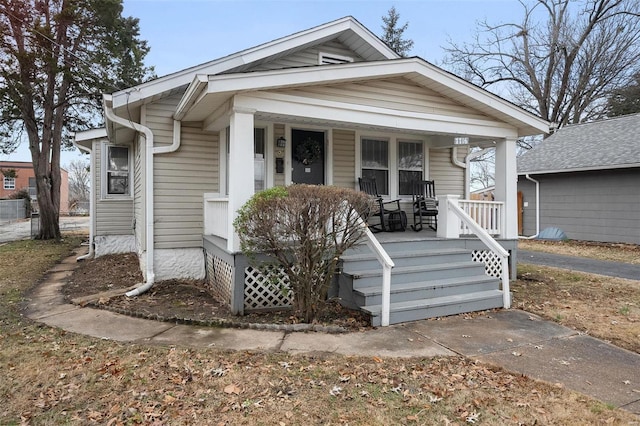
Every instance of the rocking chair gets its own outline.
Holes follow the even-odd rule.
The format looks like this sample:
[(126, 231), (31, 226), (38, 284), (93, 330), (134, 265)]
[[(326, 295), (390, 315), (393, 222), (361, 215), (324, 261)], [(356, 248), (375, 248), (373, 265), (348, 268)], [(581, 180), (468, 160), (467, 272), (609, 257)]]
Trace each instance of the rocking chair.
[[(407, 222), (405, 212), (400, 209), (400, 199), (385, 201), (378, 193), (376, 181), (367, 179), (359, 178), (359, 186), (361, 191), (369, 195), (375, 202), (375, 209), (370, 215), (379, 217), (379, 224), (369, 225), (372, 232), (382, 232), (405, 231)], [(386, 207), (390, 205), (393, 207)]]
[(413, 181), (412, 184), (413, 210), (414, 224), (411, 226), (414, 231), (419, 231), (423, 229), (423, 223), (427, 222), (429, 227), (435, 231), (437, 230), (438, 202), (435, 195), (435, 189), (434, 180), (429, 181)]

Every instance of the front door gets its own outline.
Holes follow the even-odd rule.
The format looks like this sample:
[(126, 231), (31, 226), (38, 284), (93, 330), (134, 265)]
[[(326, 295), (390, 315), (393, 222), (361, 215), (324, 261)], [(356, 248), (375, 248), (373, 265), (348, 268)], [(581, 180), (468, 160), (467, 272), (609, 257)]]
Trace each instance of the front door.
[(300, 183), (318, 185), (324, 184), (324, 178), (325, 136), (324, 132), (304, 130), (292, 129), (292, 147), (291, 151), (292, 155), (292, 176), (291, 174), (292, 183)]

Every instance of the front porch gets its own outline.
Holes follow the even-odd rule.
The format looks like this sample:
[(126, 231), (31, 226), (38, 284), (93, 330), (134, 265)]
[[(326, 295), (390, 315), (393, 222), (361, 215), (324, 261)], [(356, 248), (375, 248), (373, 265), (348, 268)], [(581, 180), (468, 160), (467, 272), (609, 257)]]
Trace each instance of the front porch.
[[(418, 233), (408, 229), (404, 232), (369, 233), (369, 239), (343, 256), (340, 270), (330, 291), (330, 297), (338, 297), (344, 305), (369, 312), (375, 326), (500, 307), (509, 307), (510, 299), (508, 286), (509, 276), (514, 276), (517, 240), (503, 237), (503, 202), (457, 200), (457, 196), (445, 196), (441, 198), (440, 226), (437, 233), (426, 227)], [(251, 266), (243, 253), (228, 250), (226, 228), (215, 224), (225, 223), (227, 200), (208, 193), (205, 197), (205, 233), (203, 243), (206, 255), (207, 281), (211, 292), (219, 299), (228, 303), (234, 313), (241, 315), (246, 312), (265, 309), (279, 309), (291, 306), (291, 293), (280, 289), (286, 286), (286, 276), (276, 269), (267, 277)], [(391, 260), (388, 279), (389, 285), (385, 288), (385, 268), (378, 260), (381, 254)], [(462, 220), (454, 212), (455, 206), (461, 206)], [(480, 239), (474, 232), (482, 234)], [(489, 245), (484, 242), (488, 237)]]

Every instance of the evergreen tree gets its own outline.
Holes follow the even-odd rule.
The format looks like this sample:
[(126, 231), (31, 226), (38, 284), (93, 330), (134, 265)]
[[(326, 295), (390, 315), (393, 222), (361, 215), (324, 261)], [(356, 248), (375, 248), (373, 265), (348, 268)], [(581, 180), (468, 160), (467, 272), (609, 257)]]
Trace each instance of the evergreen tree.
[(384, 24), (382, 27), (383, 31), (382, 40), (392, 49), (402, 57), (406, 57), (413, 46), (414, 42), (409, 39), (403, 39), (404, 32), (408, 27), (408, 22), (399, 27), (399, 23), (400, 16), (395, 7), (391, 7), (388, 12), (388, 15), (382, 17)]
[(607, 112), (608, 117), (612, 117), (636, 113), (640, 113), (640, 71), (634, 75), (632, 83), (626, 86), (614, 91), (608, 99)]

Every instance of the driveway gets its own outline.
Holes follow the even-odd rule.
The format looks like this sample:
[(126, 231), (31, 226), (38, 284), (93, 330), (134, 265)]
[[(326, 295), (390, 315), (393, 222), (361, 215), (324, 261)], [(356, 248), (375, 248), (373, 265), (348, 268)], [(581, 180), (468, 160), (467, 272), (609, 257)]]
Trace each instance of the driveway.
[[(30, 219), (26, 219), (18, 221), (0, 224), (0, 243), (4, 243), (14, 241), (31, 238), (31, 223)], [(65, 216), (60, 218), (59, 224), (61, 232), (70, 231), (89, 231), (89, 216)]]
[(640, 280), (640, 265), (635, 264), (598, 260), (589, 258), (569, 256), (548, 253), (533, 251), (518, 250), (518, 262), (542, 265), (584, 272), (628, 279), (635, 280)]

